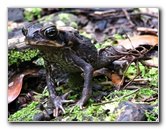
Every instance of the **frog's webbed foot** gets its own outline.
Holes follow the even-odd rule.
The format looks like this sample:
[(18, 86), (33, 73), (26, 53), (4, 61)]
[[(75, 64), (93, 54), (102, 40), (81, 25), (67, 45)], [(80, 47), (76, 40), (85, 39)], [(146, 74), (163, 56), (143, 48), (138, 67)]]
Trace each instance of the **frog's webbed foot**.
[(66, 103), (74, 102), (74, 100), (66, 100), (67, 96), (73, 91), (70, 91), (61, 96), (51, 96), (51, 100), (53, 104), (54, 108), (55, 106), (54, 111), (54, 115), (53, 113), (54, 117), (58, 117), (58, 111), (61, 109), (63, 113), (65, 113), (65, 109), (63, 108), (63, 104)]

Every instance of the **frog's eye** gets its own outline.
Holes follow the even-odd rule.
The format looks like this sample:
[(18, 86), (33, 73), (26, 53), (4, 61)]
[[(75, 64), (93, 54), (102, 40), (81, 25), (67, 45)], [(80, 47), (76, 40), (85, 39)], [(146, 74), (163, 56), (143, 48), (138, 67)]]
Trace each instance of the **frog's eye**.
[(50, 27), (46, 29), (45, 28), (44, 34), (47, 38), (51, 39), (55, 39), (57, 37), (55, 37), (58, 33), (58, 31), (56, 27)]

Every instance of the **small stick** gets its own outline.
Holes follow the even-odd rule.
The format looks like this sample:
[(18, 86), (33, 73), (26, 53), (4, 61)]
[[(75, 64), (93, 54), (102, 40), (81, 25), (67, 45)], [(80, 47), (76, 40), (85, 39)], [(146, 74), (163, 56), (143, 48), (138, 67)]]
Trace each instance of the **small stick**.
[(154, 28), (141, 27), (137, 27), (137, 31), (144, 32), (152, 32), (157, 33), (158, 31), (158, 29)]
[(113, 100), (111, 100), (106, 102), (94, 104), (92, 105), (95, 106), (106, 104), (117, 101), (123, 98), (131, 95), (139, 91), (141, 88), (136, 89), (134, 92), (133, 92), (129, 94), (122, 96), (120, 98)]
[(134, 26), (136, 25), (132, 22), (128, 13), (125, 9), (122, 8), (122, 10), (124, 13), (127, 19), (132, 26)]
[(140, 70), (138, 60), (136, 61), (137, 71), (137, 75), (126, 84), (123, 88), (123, 90), (130, 84), (131, 84), (132, 81), (140, 74)]
[(122, 77), (121, 84), (124, 82), (125, 75), (129, 67), (134, 60), (136, 58), (133, 58), (126, 68), (124, 72)]
[(158, 65), (153, 64), (141, 61), (140, 61), (142, 65), (150, 67), (158, 68)]

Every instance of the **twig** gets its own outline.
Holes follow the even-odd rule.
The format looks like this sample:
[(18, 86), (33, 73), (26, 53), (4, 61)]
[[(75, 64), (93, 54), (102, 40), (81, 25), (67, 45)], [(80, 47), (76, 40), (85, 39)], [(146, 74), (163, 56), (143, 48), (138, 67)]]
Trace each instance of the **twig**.
[(156, 97), (154, 98), (149, 98), (144, 101), (145, 102), (149, 102), (154, 101), (158, 98)]
[(133, 81), (140, 73), (141, 72), (137, 73), (137, 75), (126, 84), (123, 88), (123, 90), (127, 88), (126, 87), (130, 84), (132, 83), (130, 82), (134, 82)]
[[(140, 78), (138, 79), (134, 79), (133, 82), (146, 82), (150, 81), (150, 79), (144, 78)], [(124, 82), (128, 82), (130, 81), (126, 81)]]
[[(128, 13), (128, 14), (130, 17), (138, 15), (144, 15), (156, 18), (158, 18), (158, 15), (146, 13), (139, 12), (137, 13)], [(95, 20), (106, 19), (114, 19), (127, 17), (124, 15), (117, 15), (115, 16), (108, 16), (110, 17), (106, 16), (107, 17), (94, 18)]]
[(127, 19), (132, 26), (134, 26), (136, 25), (132, 22), (128, 13), (125, 9), (122, 8), (122, 10), (126, 16)]
[(132, 45), (133, 50), (135, 50), (135, 49), (131, 40), (126, 33), (123, 27), (122, 28), (125, 33), (124, 33), (129, 41), (130, 41), (131, 47)]
[[(114, 12), (114, 14), (120, 12), (121, 12), (121, 8), (113, 8), (111, 9), (105, 10), (101, 10), (97, 9), (93, 14), (89, 14), (92, 16), (102, 16), (107, 17), (113, 14)], [(129, 8), (131, 9), (125, 9), (125, 10), (130, 12), (134, 10), (135, 9)]]
[(113, 85), (112, 81), (106, 81), (104, 82), (99, 83), (102, 85)]
[(134, 60), (136, 58), (133, 58), (126, 68), (124, 72), (123, 71), (123, 75), (121, 81), (121, 85), (122, 85), (124, 81), (125, 75), (129, 67)]
[(141, 88), (139, 88), (137, 89), (131, 93), (126, 95), (124, 95), (117, 99), (113, 100), (112, 100), (105, 102), (94, 104), (92, 105), (95, 106), (106, 104), (117, 101), (123, 98), (131, 95), (139, 91)]
[(141, 61), (140, 61), (142, 65), (150, 67), (158, 68), (158, 65), (153, 64)]
[(137, 31), (144, 32), (152, 32), (157, 33), (158, 31), (158, 29), (154, 28), (141, 27), (137, 27)]
[(138, 60), (136, 62), (137, 69), (137, 73), (136, 76), (127, 83), (123, 88), (123, 90), (130, 84), (131, 84), (132, 81), (140, 74), (140, 70)]
[(101, 16), (102, 15), (107, 16), (111, 14), (112, 13), (116, 13), (118, 11), (114, 10), (107, 10), (105, 11), (96, 11), (95, 10), (94, 15), (98, 15)]

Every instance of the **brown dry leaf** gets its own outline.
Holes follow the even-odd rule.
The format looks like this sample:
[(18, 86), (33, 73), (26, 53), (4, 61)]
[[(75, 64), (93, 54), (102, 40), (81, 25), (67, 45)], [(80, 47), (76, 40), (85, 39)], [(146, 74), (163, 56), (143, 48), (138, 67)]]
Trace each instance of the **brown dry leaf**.
[(94, 78), (96, 76), (104, 75), (111, 79), (112, 80), (112, 84), (118, 89), (120, 88), (119, 85), (120, 87), (123, 82), (122, 78), (121, 77), (121, 76), (116, 73), (114, 73), (107, 69), (103, 68), (104, 69), (95, 70), (93, 74)]
[(115, 85), (120, 85), (122, 81), (122, 79), (118, 74), (114, 73), (111, 74), (112, 83)]
[(37, 71), (31, 70), (27, 70), (22, 73), (17, 73), (16, 75), (12, 75), (14, 76), (10, 79), (9, 79), (8, 83), (9, 81), (8, 88), (8, 104), (15, 100), (17, 98), (21, 91), (23, 82), (23, 78), (27, 75), (33, 75), (37, 74)]
[(102, 31), (101, 31), (98, 29), (96, 29), (94, 33), (95, 39), (97, 42), (103, 42), (105, 39), (106, 35), (102, 33), (104, 32)]
[[(135, 48), (141, 45), (146, 45), (157, 46), (158, 44), (158, 37), (157, 36), (149, 35), (141, 35), (139, 36), (131, 37), (130, 40), (128, 39), (123, 40), (118, 42), (118, 45), (122, 45), (123, 46), (127, 49), (132, 49), (132, 44), (134, 48)], [(131, 39), (131, 43), (130, 41)]]

